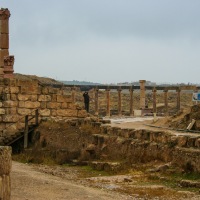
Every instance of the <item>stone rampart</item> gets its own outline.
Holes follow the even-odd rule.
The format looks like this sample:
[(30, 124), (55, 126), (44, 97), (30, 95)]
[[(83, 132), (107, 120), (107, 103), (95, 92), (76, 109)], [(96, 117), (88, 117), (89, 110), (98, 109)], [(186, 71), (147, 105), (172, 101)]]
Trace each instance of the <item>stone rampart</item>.
[(11, 194), (11, 181), (10, 176), (12, 160), (11, 159), (11, 147), (4, 147), (0, 146), (0, 199), (5, 200), (10, 200)]
[[(10, 126), (11, 129), (19, 129), (24, 127), (24, 115), (35, 115), (34, 111), (38, 108), (40, 117), (58, 117), (62, 118), (71, 117), (79, 118), (88, 116), (87, 115), (86, 111), (75, 105), (72, 101), (72, 97), (68, 94), (61, 88), (54, 88), (50, 86), (44, 86), (40, 84), (37, 80), (30, 80), (8, 79), (0, 79), (0, 100), (1, 98), (0, 107), (0, 130), (4, 130), (6, 127)], [(15, 124), (15, 122), (19, 122)], [(11, 126), (9, 125), (14, 124)]]
[(186, 170), (188, 169), (200, 173), (200, 135), (196, 133), (197, 134), (173, 134), (169, 132), (163, 131), (144, 130), (128, 129), (124, 129), (116, 127), (112, 127), (108, 124), (104, 124), (104, 122), (95, 122), (95, 120), (87, 119), (79, 120), (79, 124), (86, 133), (88, 132), (94, 136), (94, 140), (93, 144), (98, 158), (101, 158), (102, 154), (111, 160), (125, 160), (132, 164), (143, 162), (142, 163), (158, 160), (165, 162), (170, 162), (174, 165)]

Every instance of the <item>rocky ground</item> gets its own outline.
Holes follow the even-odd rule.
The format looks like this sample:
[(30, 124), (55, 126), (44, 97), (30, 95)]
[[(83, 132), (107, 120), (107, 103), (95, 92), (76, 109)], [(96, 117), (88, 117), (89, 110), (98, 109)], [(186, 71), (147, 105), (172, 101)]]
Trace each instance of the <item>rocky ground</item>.
[(19, 162), (13, 162), (11, 178), (12, 182), (12, 192), (11, 199), (16, 200), (60, 200), (64, 199), (81, 200), (97, 199), (104, 200), (114, 199), (119, 200), (123, 199), (132, 200), (130, 199), (141, 200), (151, 199), (164, 200), (174, 200), (178, 199), (195, 200), (200, 199), (200, 196), (197, 191), (195, 192), (191, 190), (185, 190), (180, 187), (169, 187), (170, 182), (167, 182), (167, 179), (165, 180), (166, 184), (161, 181), (159, 181), (165, 177), (160, 177), (160, 180), (156, 178), (148, 179), (147, 174), (143, 174), (142, 170), (135, 170), (131, 171), (127, 174), (115, 175), (110, 176), (102, 172), (89, 170), (83, 167), (57, 166), (38, 165), (17, 163)]

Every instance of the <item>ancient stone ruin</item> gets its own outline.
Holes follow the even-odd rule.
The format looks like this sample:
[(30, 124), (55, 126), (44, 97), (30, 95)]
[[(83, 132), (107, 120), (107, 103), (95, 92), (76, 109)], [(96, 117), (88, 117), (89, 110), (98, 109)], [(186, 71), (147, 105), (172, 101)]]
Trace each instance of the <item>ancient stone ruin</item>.
[(13, 74), (14, 70), (13, 71), (14, 60), (14, 56), (10, 56), (9, 53), (9, 23), (10, 11), (7, 9), (1, 8), (0, 13), (0, 77), (3, 78), (13, 78)]

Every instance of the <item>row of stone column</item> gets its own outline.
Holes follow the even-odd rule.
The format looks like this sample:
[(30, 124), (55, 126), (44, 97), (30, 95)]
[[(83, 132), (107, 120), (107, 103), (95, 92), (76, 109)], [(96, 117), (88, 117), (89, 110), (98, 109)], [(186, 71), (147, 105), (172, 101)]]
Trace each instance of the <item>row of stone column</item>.
[[(141, 110), (145, 110), (146, 106), (145, 84), (146, 81), (145, 80), (141, 80), (140, 83), (140, 108)], [(99, 113), (99, 88), (97, 87), (95, 88), (94, 89), (95, 108), (95, 115), (98, 115)], [(117, 90), (118, 92), (118, 115), (121, 116), (122, 114), (122, 93), (121, 95), (122, 90), (120, 86), (119, 86)], [(106, 90), (106, 106), (107, 104), (106, 111), (106, 116), (110, 116), (110, 90), (108, 87)], [(155, 87), (152, 91), (153, 101), (153, 106), (152, 111), (153, 113), (157, 113), (157, 99), (156, 101), (157, 91)], [(130, 100), (129, 104), (130, 112), (129, 112), (131, 117), (133, 114), (133, 90), (132, 85), (129, 89), (130, 95)], [(166, 88), (164, 91), (164, 97), (165, 113), (166, 115), (170, 114), (168, 112), (168, 91)], [(180, 94), (181, 90), (179, 89), (176, 90), (177, 94), (177, 110), (180, 110)], [(74, 86), (72, 89), (72, 100), (75, 104), (75, 95), (76, 89)]]
[(10, 56), (9, 53), (9, 25), (10, 11), (7, 9), (1, 8), (0, 11), (0, 78), (13, 78), (13, 74), (14, 70), (13, 71), (14, 60), (14, 56)]

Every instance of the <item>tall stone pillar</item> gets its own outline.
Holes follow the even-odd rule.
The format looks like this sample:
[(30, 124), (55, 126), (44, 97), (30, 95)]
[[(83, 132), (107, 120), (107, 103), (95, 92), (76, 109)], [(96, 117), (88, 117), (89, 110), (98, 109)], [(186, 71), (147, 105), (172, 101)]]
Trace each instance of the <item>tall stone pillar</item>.
[(75, 98), (76, 94), (76, 87), (75, 86), (71, 88), (71, 92), (72, 102), (75, 103), (75, 100), (76, 96)]
[(13, 78), (14, 76), (13, 72), (14, 72), (13, 68), (14, 62), (14, 56), (5, 56), (4, 59), (4, 71), (3, 69), (4, 74), (3, 77), (6, 78)]
[(156, 113), (157, 112), (156, 101), (156, 93), (157, 91), (155, 87), (153, 90), (153, 113)]
[(99, 113), (99, 105), (98, 98), (99, 100), (98, 94), (99, 90), (97, 86), (94, 91), (95, 91), (95, 115), (98, 115)]
[(168, 104), (168, 91), (166, 88), (164, 91), (164, 97), (165, 111), (165, 115), (168, 116), (169, 115)]
[(121, 92), (122, 90), (120, 86), (118, 89), (118, 115), (121, 116), (122, 114), (122, 99)]
[(12, 161), (11, 154), (12, 151), (11, 147), (5, 146), (0, 146), (0, 199), (5, 200), (10, 200), (11, 198), (11, 177), (10, 177)]
[(146, 80), (141, 80), (139, 81), (140, 83), (140, 108), (143, 109), (145, 108), (145, 86)]
[(107, 99), (106, 97), (107, 101), (107, 107), (106, 116), (110, 117), (110, 91), (109, 87), (106, 91), (106, 95)]
[(131, 86), (129, 90), (130, 94), (130, 116), (133, 116), (133, 87)]
[(179, 112), (180, 108), (180, 92), (181, 92), (180, 88), (176, 90), (177, 94), (177, 109)]
[(1, 8), (0, 11), (0, 77), (4, 78), (3, 77), (4, 73), (4, 57), (9, 56), (9, 23), (10, 11), (6, 8), (7, 9)]

